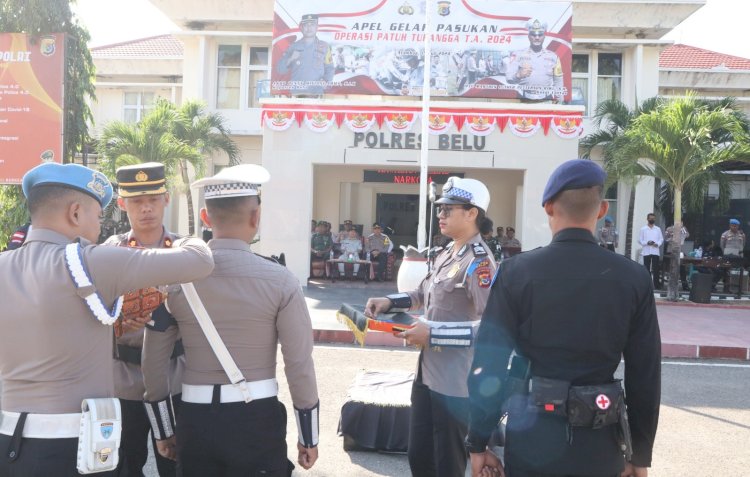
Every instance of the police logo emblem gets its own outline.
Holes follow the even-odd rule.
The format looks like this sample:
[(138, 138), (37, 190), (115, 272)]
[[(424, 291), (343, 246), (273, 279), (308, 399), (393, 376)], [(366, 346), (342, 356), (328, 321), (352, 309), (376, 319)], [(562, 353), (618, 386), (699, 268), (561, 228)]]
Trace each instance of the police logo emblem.
[(112, 448), (104, 448), (97, 452), (97, 455), (100, 462), (101, 463), (103, 464), (107, 462), (112, 452)]
[(55, 53), (56, 49), (56, 42), (55, 37), (43, 37), (40, 42), (40, 53), (44, 56), (51, 56)]
[(86, 188), (98, 196), (103, 198), (106, 194), (106, 189), (108, 182), (106, 178), (102, 173), (98, 172), (94, 172), (92, 175), (92, 179), (86, 186)]
[(40, 154), (40, 158), (43, 163), (53, 162), (55, 157), (54, 151), (47, 149)]
[(604, 394), (600, 394), (595, 398), (595, 403), (598, 408), (602, 410), (606, 410), (610, 407), (611, 403), (611, 400)]
[(442, 16), (446, 16), (450, 14), (450, 6), (451, 2), (449, 1), (439, 1), (437, 2), (438, 10), (438, 14)]
[(148, 176), (146, 172), (142, 171), (139, 171), (135, 176), (135, 180), (138, 182), (144, 182), (148, 180)]
[(102, 435), (105, 439), (107, 439), (112, 435), (114, 428), (114, 424), (111, 422), (105, 422), (100, 425), (100, 431)]

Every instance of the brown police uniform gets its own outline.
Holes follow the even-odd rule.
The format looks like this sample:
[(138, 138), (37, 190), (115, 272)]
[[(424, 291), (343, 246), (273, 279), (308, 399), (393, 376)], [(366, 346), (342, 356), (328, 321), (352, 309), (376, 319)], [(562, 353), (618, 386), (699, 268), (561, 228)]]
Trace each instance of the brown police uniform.
[[(377, 271), (376, 279), (384, 280), (386, 276), (386, 271), (388, 254), (393, 250), (393, 243), (387, 235), (383, 234), (377, 235), (373, 233), (368, 236), (365, 243), (365, 250), (370, 256), (370, 261), (377, 263), (376, 271)], [(374, 250), (379, 252), (377, 257), (371, 254)]]
[[(409, 446), (409, 458), (412, 471), (423, 469), (425, 473), (420, 475), (463, 475), (467, 456), (463, 443), (468, 421), (468, 399), (467, 378), (473, 355), (473, 340), (489, 295), (490, 285), (496, 269), (496, 262), (478, 233), (458, 251), (454, 250), (453, 241), (436, 258), (433, 267), (418, 289), (408, 293), (412, 309), (425, 308), (424, 316), (431, 328), (430, 346), (424, 348), (420, 354), (418, 374), (412, 392), (412, 416)], [(439, 469), (431, 469), (435, 460), (435, 448), (441, 453)]]
[[(259, 475), (262, 470), (274, 475), (287, 469), (286, 446), (286, 410), (277, 399), (275, 390), (249, 403), (229, 396), (235, 390), (212, 349), (181, 290), (170, 293), (167, 305), (177, 324), (160, 333), (146, 329), (143, 366), (147, 402), (163, 401), (169, 394), (167, 375), (168, 359), (176, 339), (181, 334), (185, 349), (186, 367), (184, 376), (182, 409), (177, 417), (178, 459), (187, 475), (217, 475), (216, 466), (223, 464), (249, 475)], [(318, 396), (312, 354), (313, 345), (310, 318), (299, 283), (287, 269), (253, 253), (248, 244), (236, 239), (214, 239), (208, 242), (217, 265), (212, 275), (193, 284), (221, 337), (248, 383), (275, 383), (277, 347), (279, 342), (285, 363), (285, 371), (300, 429), (300, 438), (306, 445), (317, 444), (317, 416)], [(310, 423), (311, 412), (314, 416), (315, 427), (305, 429)], [(152, 422), (152, 428), (164, 430), (159, 423)], [(198, 397), (208, 389), (208, 396)]]
[[(2, 399), (3, 410), (36, 414), (65, 414), (80, 413), (82, 398), (114, 397), (112, 328), (97, 321), (82, 296), (92, 288), (77, 291), (66, 265), (65, 246), (71, 242), (67, 237), (49, 229), (33, 228), (24, 246), (17, 250), (0, 255), (0, 274), (3, 284), (3, 312), (0, 316), (0, 328), (7, 331), (0, 333), (0, 376), (3, 382)], [(186, 239), (178, 242), (173, 250), (144, 250), (97, 246), (82, 240), (82, 259), (93, 284), (106, 307), (111, 307), (117, 298), (130, 290), (151, 286), (190, 281), (207, 275), (214, 268), (211, 256), (203, 241)], [(64, 466), (59, 460), (51, 459), (44, 465), (54, 465), (46, 475), (71, 475), (64, 470), (70, 465), (74, 474), (77, 438), (59, 439), (70, 441), (70, 448), (65, 450)], [(9, 434), (0, 433), (0, 448), (7, 449)], [(7, 459), (0, 459), (0, 475), (8, 475), (3, 471)]]

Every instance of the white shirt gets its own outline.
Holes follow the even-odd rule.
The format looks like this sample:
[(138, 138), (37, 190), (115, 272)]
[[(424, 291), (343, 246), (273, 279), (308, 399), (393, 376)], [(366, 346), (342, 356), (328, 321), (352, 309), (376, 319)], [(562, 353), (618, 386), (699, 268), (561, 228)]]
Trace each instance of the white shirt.
[[(656, 225), (652, 226), (647, 225), (640, 228), (639, 242), (642, 246), (642, 256), (653, 255), (660, 255), (660, 247), (663, 242), (663, 236), (660, 228)], [(657, 245), (648, 245), (648, 241), (653, 241)]]

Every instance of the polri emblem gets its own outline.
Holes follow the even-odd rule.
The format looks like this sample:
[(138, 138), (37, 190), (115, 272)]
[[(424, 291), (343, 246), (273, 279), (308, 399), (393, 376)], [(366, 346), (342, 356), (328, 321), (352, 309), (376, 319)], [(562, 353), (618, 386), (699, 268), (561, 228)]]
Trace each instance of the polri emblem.
[(438, 14), (442, 16), (446, 16), (450, 14), (450, 6), (451, 2), (449, 1), (439, 1), (437, 2), (438, 10)]
[(86, 187), (91, 191), (98, 196), (103, 198), (106, 194), (106, 189), (108, 181), (104, 175), (100, 172), (97, 171), (92, 174), (92, 180), (88, 183)]
[(114, 428), (114, 424), (111, 422), (105, 422), (100, 425), (100, 431), (102, 435), (105, 439), (107, 439), (112, 435)]
[(56, 48), (56, 41), (54, 36), (46, 36), (41, 39), (40, 44), (40, 53), (46, 57), (54, 55)]

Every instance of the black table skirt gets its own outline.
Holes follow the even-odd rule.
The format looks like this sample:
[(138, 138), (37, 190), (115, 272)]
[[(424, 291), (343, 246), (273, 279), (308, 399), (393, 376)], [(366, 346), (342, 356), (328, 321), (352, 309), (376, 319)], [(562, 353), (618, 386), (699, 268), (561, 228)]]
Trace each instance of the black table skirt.
[(360, 371), (349, 389), (347, 400), (342, 407), (338, 430), (339, 434), (349, 441), (349, 446), (345, 441), (345, 448), (358, 448), (390, 452), (406, 452), (408, 444), (411, 388), (414, 377), (414, 373), (396, 372)]

